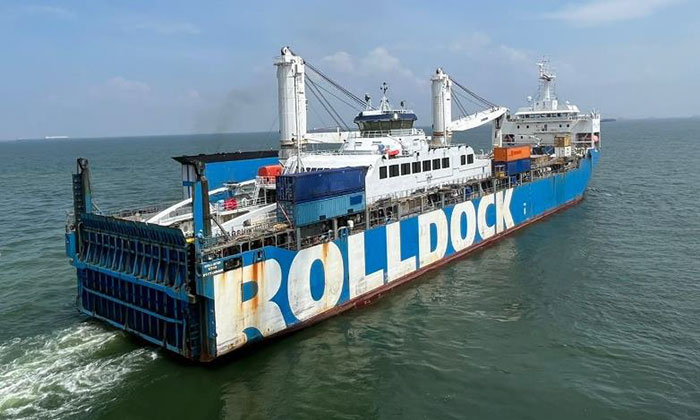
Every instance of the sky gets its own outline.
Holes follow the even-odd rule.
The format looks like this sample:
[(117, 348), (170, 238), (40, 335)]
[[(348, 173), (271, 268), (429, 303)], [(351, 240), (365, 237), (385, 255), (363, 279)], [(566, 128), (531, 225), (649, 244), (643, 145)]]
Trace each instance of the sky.
[[(633, 118), (691, 116), (700, 114), (700, 2), (677, 0), (498, 1), (269, 1), (249, 2), (219, 1), (61, 1), (1, 0), (0, 9), (0, 139), (39, 138), (50, 135), (87, 137), (259, 131), (277, 131), (276, 77), (273, 61), (285, 45), (360, 97), (366, 92), (378, 101), (380, 84), (385, 81), (391, 86), (387, 96), (397, 105), (402, 100), (419, 115), (418, 125), (430, 126), (430, 77), (437, 67), (443, 67), (452, 77), (490, 101), (514, 109), (525, 104), (526, 97), (537, 92), (537, 61), (547, 56), (557, 73), (557, 96), (578, 105), (583, 110), (598, 109), (604, 117)], [(331, 120), (310, 97), (309, 128), (327, 125)], [(352, 117), (349, 107), (341, 115)]]

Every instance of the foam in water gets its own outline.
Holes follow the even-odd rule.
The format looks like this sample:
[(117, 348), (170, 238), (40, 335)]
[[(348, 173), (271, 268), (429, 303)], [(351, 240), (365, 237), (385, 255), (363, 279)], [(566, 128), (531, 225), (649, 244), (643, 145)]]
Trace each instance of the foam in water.
[(143, 348), (125, 352), (118, 345), (119, 332), (105, 330), (90, 324), (82, 324), (50, 334), (21, 339), (15, 339), (0, 345), (0, 417), (25, 418), (52, 418), (83, 414), (95, 408), (93, 403), (121, 383), (128, 374), (143, 367), (147, 363), (157, 357), (157, 353), (151, 349)]

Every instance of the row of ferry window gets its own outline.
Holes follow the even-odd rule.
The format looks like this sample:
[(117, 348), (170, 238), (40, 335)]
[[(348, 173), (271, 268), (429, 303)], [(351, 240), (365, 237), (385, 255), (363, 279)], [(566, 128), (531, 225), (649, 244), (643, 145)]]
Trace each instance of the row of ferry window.
[[(520, 129), (520, 125), (517, 125), (517, 129)], [(559, 124), (559, 127), (562, 128), (562, 124)], [(569, 127), (569, 124), (566, 124), (566, 127)], [(529, 125), (527, 125), (526, 128), (529, 128)], [(545, 130), (547, 126), (545, 123)]]
[(560, 117), (569, 115), (573, 115), (573, 113), (564, 113), (566, 114), (559, 113), (553, 114), (555, 113), (552, 113), (548, 114), (532, 114), (534, 115), (529, 114), (525, 114), (523, 118), (547, 118)]
[[(434, 170), (444, 169), (450, 167), (450, 157), (431, 159), (420, 162), (414, 162), (382, 166), (379, 169), (379, 175), (380, 179), (384, 179), (388, 177), (396, 177), (400, 175), (407, 175)], [(460, 156), (460, 165), (472, 164), (474, 160), (473, 154)]]

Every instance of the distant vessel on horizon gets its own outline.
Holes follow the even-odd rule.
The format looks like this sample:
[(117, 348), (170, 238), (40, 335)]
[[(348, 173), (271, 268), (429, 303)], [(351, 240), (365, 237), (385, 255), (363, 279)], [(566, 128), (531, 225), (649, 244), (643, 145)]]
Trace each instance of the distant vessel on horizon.
[(53, 136), (46, 136), (43, 138), (47, 140), (62, 139), (67, 139), (70, 137), (66, 135), (55, 135)]

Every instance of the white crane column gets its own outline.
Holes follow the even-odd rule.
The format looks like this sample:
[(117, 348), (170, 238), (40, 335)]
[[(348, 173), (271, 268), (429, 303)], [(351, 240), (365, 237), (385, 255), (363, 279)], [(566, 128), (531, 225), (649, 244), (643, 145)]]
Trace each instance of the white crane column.
[(300, 150), (305, 139), (307, 125), (306, 118), (305, 73), (305, 66), (302, 58), (293, 54), (288, 46), (281, 49), (281, 57), (274, 63), (277, 68), (280, 136), (280, 159), (284, 162), (288, 158), (296, 154), (296, 150)]
[(503, 138), (502, 131), (503, 123), (507, 115), (504, 114), (494, 119), (494, 122), (492, 132), (493, 136), (492, 141), (492, 145), (495, 147), (503, 147)]
[(431, 78), (432, 84), (432, 109), (433, 123), (432, 144), (437, 146), (449, 144), (451, 140), (451, 131), (449, 126), (452, 122), (451, 107), (451, 82), (448, 75), (443, 72), (442, 68), (438, 68), (435, 75)]

